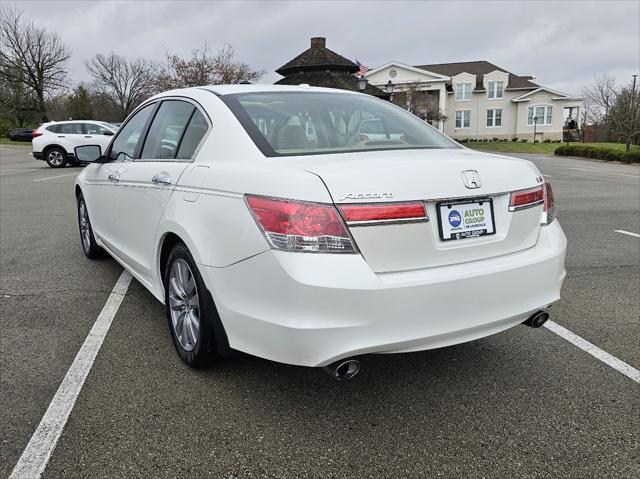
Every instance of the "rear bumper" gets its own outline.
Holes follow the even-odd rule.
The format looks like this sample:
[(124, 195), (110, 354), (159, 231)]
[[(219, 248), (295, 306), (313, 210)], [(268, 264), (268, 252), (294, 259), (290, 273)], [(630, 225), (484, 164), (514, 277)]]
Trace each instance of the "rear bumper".
[(473, 340), (502, 331), (520, 323), (534, 312), (558, 300), (565, 275), (564, 262), (567, 239), (556, 221), (542, 229), (536, 246), (518, 253), (464, 264), (397, 273), (375, 274), (360, 255), (303, 254), (268, 251), (226, 268), (200, 266), (205, 281), (212, 292), (232, 348), (279, 362), (308, 366), (322, 366), (342, 358), (359, 354), (404, 352), (436, 348)]
[(41, 152), (34, 152), (36, 151), (32, 152), (33, 157), (38, 160), (44, 160), (43, 153)]

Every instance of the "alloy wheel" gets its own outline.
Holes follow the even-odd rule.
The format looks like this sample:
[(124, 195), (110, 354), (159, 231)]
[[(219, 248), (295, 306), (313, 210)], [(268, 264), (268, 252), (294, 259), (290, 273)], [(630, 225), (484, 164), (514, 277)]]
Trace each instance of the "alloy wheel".
[(62, 153), (57, 150), (53, 150), (48, 153), (48, 161), (51, 165), (55, 166), (59, 166), (63, 163), (64, 159)]
[(175, 336), (183, 349), (187, 351), (191, 351), (196, 347), (198, 339), (200, 325), (199, 312), (199, 300), (196, 285), (195, 278), (189, 265), (184, 259), (178, 258), (172, 265), (169, 275), (168, 288), (169, 305), (172, 324)]
[(79, 205), (79, 214), (80, 230), (82, 243), (85, 253), (89, 253), (91, 246), (91, 227), (87, 210), (86, 205), (83, 199), (81, 199)]

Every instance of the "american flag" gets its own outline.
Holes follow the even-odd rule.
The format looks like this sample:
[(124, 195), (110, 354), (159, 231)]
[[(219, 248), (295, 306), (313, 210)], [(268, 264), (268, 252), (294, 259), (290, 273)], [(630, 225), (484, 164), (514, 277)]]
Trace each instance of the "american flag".
[(356, 64), (359, 68), (359, 69), (357, 73), (360, 77), (365, 76), (369, 69), (369, 66), (366, 65), (361, 63), (356, 59)]

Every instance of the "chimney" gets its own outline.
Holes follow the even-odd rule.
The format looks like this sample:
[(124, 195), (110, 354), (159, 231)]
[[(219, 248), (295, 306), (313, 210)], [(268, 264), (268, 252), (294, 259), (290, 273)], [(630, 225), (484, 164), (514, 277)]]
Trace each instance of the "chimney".
[(314, 48), (314, 47), (319, 48), (325, 48), (326, 46), (326, 38), (324, 37), (312, 37), (311, 40), (311, 47)]

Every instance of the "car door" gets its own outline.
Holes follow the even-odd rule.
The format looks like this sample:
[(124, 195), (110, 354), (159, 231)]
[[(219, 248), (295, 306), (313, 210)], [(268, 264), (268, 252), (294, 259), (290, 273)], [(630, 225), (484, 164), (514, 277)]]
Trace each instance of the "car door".
[(153, 103), (145, 106), (131, 116), (119, 131), (109, 149), (102, 153), (109, 159), (104, 163), (95, 163), (87, 166), (85, 176), (85, 189), (84, 194), (94, 233), (105, 246), (116, 256), (122, 256), (119, 246), (122, 242), (122, 234), (120, 204), (120, 177), (132, 163), (140, 139), (157, 105)]
[(64, 141), (63, 145), (67, 152), (73, 155), (75, 147), (83, 144), (83, 127), (82, 123), (76, 122), (68, 122), (60, 124), (57, 130), (58, 132), (58, 138)]
[(128, 264), (132, 266), (141, 278), (153, 282), (155, 262), (155, 236), (160, 219), (180, 177), (191, 162), (195, 150), (209, 126), (204, 114), (194, 103), (181, 99), (168, 99), (162, 101), (158, 108), (145, 136), (145, 140), (138, 157), (131, 163), (127, 164), (127, 171), (120, 175), (120, 223), (124, 233), (121, 248)]

